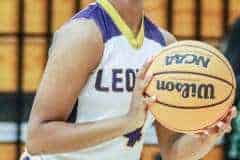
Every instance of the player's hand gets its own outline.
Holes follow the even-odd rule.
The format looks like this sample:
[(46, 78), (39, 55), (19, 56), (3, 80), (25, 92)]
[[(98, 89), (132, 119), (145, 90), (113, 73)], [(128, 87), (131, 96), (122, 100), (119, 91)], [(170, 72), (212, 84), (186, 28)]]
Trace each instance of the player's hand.
[(146, 77), (145, 74), (148, 68), (151, 63), (151, 61), (148, 61), (138, 73), (136, 77), (136, 81), (134, 90), (132, 96), (131, 104), (130, 105), (130, 109), (128, 115), (127, 115), (130, 120), (129, 121), (130, 125), (134, 131), (137, 128), (141, 128), (144, 124), (146, 117), (147, 110), (147, 106), (155, 102), (156, 101), (156, 97), (144, 97), (143, 93), (145, 88), (148, 84), (150, 81), (152, 77), (150, 76)]
[(231, 126), (231, 122), (237, 115), (237, 110), (235, 106), (231, 107), (233, 108), (230, 108), (228, 113), (225, 117), (225, 118), (219, 121), (214, 125), (208, 128), (207, 128), (200, 133), (198, 134), (203, 137), (207, 137), (213, 135), (221, 136), (225, 134), (226, 133), (227, 133), (231, 132), (232, 128)]

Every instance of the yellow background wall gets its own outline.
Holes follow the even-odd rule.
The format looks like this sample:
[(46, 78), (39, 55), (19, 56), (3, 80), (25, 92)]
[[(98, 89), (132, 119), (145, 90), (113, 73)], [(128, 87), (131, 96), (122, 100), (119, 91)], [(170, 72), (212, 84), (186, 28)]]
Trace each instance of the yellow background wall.
[[(25, 93), (31, 92), (35, 91), (40, 81), (46, 59), (47, 40), (44, 35), (47, 33), (46, 21), (47, 15), (47, 0), (25, 0), (24, 4), (25, 10), (24, 31), (26, 35), (24, 39), (23, 80), (23, 88)], [(17, 45), (18, 41), (16, 33), (17, 33), (19, 28), (18, 23), (18, 8), (19, 0), (1, 0), (0, 3), (0, 93), (12, 93), (16, 92), (17, 70), (18, 55), (17, 54)], [(204, 40), (217, 45), (223, 35), (222, 25), (223, 21), (222, 9), (223, 7), (222, 0), (202, 0), (202, 27), (201, 34)], [(173, 7), (173, 34), (177, 36), (178, 38), (193, 39), (195, 35), (195, 0), (174, 0)], [(75, 8), (75, 0), (53, 0), (52, 18), (52, 33), (56, 30), (67, 20), (74, 14)], [(156, 24), (164, 28), (167, 28), (167, 0), (145, 0), (145, 12)], [(0, 160), (13, 160), (15, 156), (15, 146), (12, 144), (2, 144), (0, 147)], [(229, 10), (229, 25), (233, 23), (238, 16), (240, 16), (240, 0), (229, 0), (230, 7)], [(143, 159), (150, 159), (159, 149), (155, 146), (147, 146), (144, 148)], [(221, 148), (216, 148), (205, 160), (221, 160), (222, 158), (223, 152)], [(83, 7), (88, 4), (92, 0), (82, 0), (79, 7)], [(39, 36), (30, 36), (33, 34), (38, 35)], [(2, 33), (5, 36), (1, 36)]]

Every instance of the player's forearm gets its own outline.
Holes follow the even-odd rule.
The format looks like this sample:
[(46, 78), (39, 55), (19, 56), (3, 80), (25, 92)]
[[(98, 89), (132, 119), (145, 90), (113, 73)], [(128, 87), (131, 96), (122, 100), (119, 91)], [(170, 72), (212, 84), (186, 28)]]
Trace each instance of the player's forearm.
[(181, 137), (173, 143), (169, 149), (168, 156), (163, 160), (198, 160), (204, 157), (212, 148), (216, 143), (222, 136), (212, 135), (204, 138), (200, 137), (193, 136), (187, 135), (185, 135)]
[(87, 148), (115, 138), (116, 137), (123, 135), (131, 131), (128, 127), (128, 122), (129, 122), (127, 117), (120, 117), (116, 118), (94, 122), (79, 124), (73, 124), (62, 122), (51, 122), (43, 123), (29, 130), (29, 133), (27, 143), (27, 148), (30, 153), (34, 155), (43, 154), (48, 154), (63, 153), (75, 151)]

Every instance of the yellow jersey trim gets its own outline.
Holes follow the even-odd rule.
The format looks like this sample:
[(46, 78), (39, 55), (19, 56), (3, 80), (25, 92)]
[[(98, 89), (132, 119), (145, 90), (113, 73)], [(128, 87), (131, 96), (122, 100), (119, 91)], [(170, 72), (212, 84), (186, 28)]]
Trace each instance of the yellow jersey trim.
[(97, 0), (97, 1), (104, 9), (109, 15), (112, 19), (115, 24), (123, 35), (126, 37), (133, 48), (141, 48), (143, 44), (144, 38), (144, 18), (142, 18), (142, 22), (140, 30), (136, 37), (135, 37), (134, 33), (128, 26), (124, 21), (117, 10), (116, 10), (108, 0)]

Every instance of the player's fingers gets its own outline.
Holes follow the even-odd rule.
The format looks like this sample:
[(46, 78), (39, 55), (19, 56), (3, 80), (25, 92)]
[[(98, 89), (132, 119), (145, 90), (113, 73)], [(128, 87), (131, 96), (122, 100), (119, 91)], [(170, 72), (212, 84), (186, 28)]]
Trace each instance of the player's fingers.
[(150, 75), (146, 77), (143, 82), (144, 84), (143, 83), (143, 88), (147, 87), (149, 83), (150, 83), (152, 79), (152, 74), (150, 77)]
[(150, 96), (152, 97), (148, 97), (144, 98), (144, 103), (147, 105), (151, 105), (155, 103), (157, 99), (156, 96)]
[(236, 117), (237, 117), (237, 108), (235, 106), (231, 108), (231, 115), (232, 119)]
[(229, 126), (225, 129), (225, 133), (230, 133), (232, 131), (232, 127), (230, 126)]
[(136, 78), (139, 79), (144, 79), (144, 78), (148, 64), (144, 64), (137, 74)]
[(145, 86), (144, 87), (144, 83), (145, 85), (144, 80), (139, 79), (137, 80), (136, 81), (136, 82), (134, 90), (136, 93), (141, 94), (143, 93)]
[(147, 76), (144, 80), (140, 79), (138, 79), (136, 80), (135, 91), (136, 92), (140, 94), (142, 94), (143, 93), (145, 89), (148, 85), (152, 78), (151, 76)]
[(204, 138), (208, 137), (209, 133), (208, 130), (202, 130), (202, 131), (196, 134), (196, 136), (198, 136), (202, 138), (202, 139), (206, 139)]
[(218, 130), (218, 132), (223, 132), (225, 129), (225, 123), (224, 123), (221, 121), (217, 123), (216, 126)]
[(145, 63), (137, 74), (137, 79), (144, 79), (145, 75), (145, 74), (147, 71), (149, 67), (152, 63), (153, 59), (148, 60), (146, 63)]
[(234, 119), (237, 115), (237, 111), (236, 107), (235, 107), (231, 108), (231, 109), (228, 114), (224, 120), (226, 123), (231, 123), (232, 119)]
[(208, 136), (209, 135), (209, 131), (206, 130), (202, 132), (203, 137), (204, 136)]
[(231, 125), (225, 124), (224, 129), (223, 127), (222, 133), (227, 133), (231, 132), (232, 128)]
[(231, 123), (218, 122), (216, 126), (218, 127), (218, 133), (227, 133), (231, 132), (232, 128), (231, 125)]

